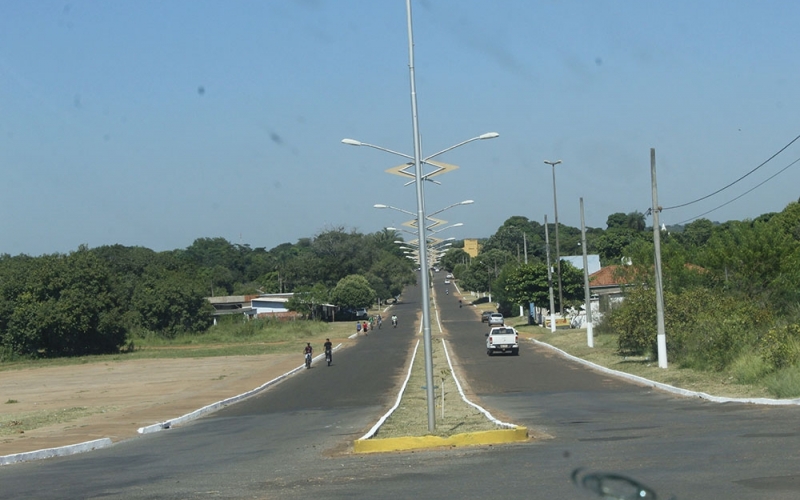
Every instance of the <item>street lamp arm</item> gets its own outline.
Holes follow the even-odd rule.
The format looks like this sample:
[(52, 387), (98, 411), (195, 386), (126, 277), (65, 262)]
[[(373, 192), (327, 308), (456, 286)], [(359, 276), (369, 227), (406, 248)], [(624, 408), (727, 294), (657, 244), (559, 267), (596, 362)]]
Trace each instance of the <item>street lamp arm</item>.
[(379, 146), (359, 141), (352, 139), (344, 138), (341, 142), (348, 145), (369, 147), (409, 159), (413, 161), (414, 157), (409, 155), (386, 148)]
[(418, 214), (415, 214), (409, 211), (395, 207), (383, 204), (376, 204), (375, 203), (374, 208), (383, 209), (390, 209), (398, 211), (412, 216), (416, 218)]
[(461, 142), (424, 158), (421, 162), (425, 162), (442, 154), (464, 145), (471, 142), (478, 140), (490, 139), (495, 138), (499, 136), (499, 134), (495, 132), (489, 132), (481, 135)]
[(428, 214), (426, 217), (430, 217), (437, 214), (445, 211), (456, 206), (466, 205), (474, 203), (474, 200), (464, 200), (464, 201), (450, 205), (442, 209)]

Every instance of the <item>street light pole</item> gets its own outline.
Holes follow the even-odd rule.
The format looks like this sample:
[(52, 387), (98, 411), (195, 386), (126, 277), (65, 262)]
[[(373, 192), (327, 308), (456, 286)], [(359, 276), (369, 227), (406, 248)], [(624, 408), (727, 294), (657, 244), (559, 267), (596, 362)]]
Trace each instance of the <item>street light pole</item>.
[(428, 266), (426, 230), (421, 166), (421, 141), (418, 120), (417, 98), (415, 83), (414, 49), (412, 19), (411, 0), (406, 0), (409, 56), (409, 71), (412, 113), (412, 127), (413, 131), (415, 176), (418, 212), (417, 217), (418, 224), (419, 252), (421, 275), (422, 303), (423, 337), (426, 379), (426, 391), (428, 426), (428, 431), (432, 433), (435, 429), (435, 398), (434, 394), (431, 328), (429, 286), (429, 271)]
[(560, 160), (554, 161), (549, 161), (545, 160), (544, 163), (549, 165), (552, 167), (553, 189), (555, 223), (555, 238), (557, 269), (559, 300), (559, 311), (561, 316), (563, 317), (563, 301), (562, 282), (560, 260), (559, 235), (559, 228), (557, 206), (556, 183), (555, 166), (563, 162)]
[[(438, 152), (425, 158), (421, 158), (421, 142), (418, 121), (417, 102), (415, 80), (413, 31), (412, 24), (411, 0), (406, 0), (409, 56), (409, 72), (411, 95), (412, 122), (414, 145), (414, 155), (412, 156), (375, 145), (347, 138), (342, 139), (342, 143), (355, 146), (366, 146), (400, 156), (412, 160), (414, 168), (414, 182), (416, 186), (417, 210), (415, 217), (418, 227), (419, 259), (421, 270), (423, 342), (425, 354), (426, 393), (428, 416), (428, 430), (432, 433), (435, 429), (435, 402), (434, 398), (430, 303), (429, 289), (430, 285), (429, 269), (425, 268), (428, 264), (427, 244), (428, 240), (426, 233), (429, 228), (426, 223), (423, 186), (423, 182), (433, 176), (449, 170), (443, 164), (429, 160), (455, 148), (474, 141), (495, 138), (500, 135), (495, 132), (489, 132), (462, 142)], [(423, 175), (422, 170), (423, 163), (435, 167), (433, 172)], [(404, 175), (412, 175), (402, 168), (397, 173)], [(455, 227), (463, 224), (459, 223), (447, 227)], [(433, 234), (447, 228), (429, 232)]]

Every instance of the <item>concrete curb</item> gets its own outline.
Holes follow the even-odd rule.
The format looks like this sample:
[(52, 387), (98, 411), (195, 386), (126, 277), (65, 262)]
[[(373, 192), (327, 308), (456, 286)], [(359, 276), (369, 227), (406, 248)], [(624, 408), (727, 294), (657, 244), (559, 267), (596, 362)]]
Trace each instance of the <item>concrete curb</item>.
[(425, 436), (414, 436), (390, 438), (373, 438), (385, 421), (395, 410), (399, 405), (401, 401), (411, 374), (419, 345), (419, 339), (415, 347), (406, 378), (400, 390), (395, 405), (361, 438), (353, 442), (353, 448), (355, 453), (372, 453), (414, 450), (432, 448), (502, 444), (527, 441), (528, 437), (527, 428), (500, 421), (493, 416), (487, 410), (472, 402), (466, 397), (456, 376), (445, 340), (441, 339), (447, 362), (461, 398), (465, 402), (480, 411), (490, 421), (499, 427), (507, 427), (503, 429), (458, 434), (447, 437), (429, 435)]
[[(250, 391), (209, 405), (179, 417), (159, 423), (137, 429), (138, 434), (147, 434), (169, 429), (174, 425), (182, 424), (195, 419), (256, 394), (281, 381), (305, 367), (304, 364), (273, 379)], [(56, 448), (52, 448), (23, 453), (0, 456), (0, 466), (22, 462), (62, 456), (66, 456), (111, 446), (113, 443), (109, 437)], [(315, 362), (324, 358), (324, 353), (313, 358)], [(335, 351), (342, 347), (341, 343), (332, 349)]]
[(715, 396), (704, 393), (680, 388), (663, 383), (654, 381), (635, 375), (611, 369), (588, 361), (570, 354), (556, 347), (532, 338), (530, 340), (536, 344), (551, 349), (566, 358), (584, 365), (594, 370), (609, 374), (624, 379), (636, 382), (640, 384), (656, 388), (674, 394), (686, 397), (695, 397), (718, 403), (729, 403), (729, 402), (779, 406), (784, 405), (800, 405), (800, 399), (782, 400), (766, 398), (736, 398)]
[[(273, 379), (250, 391), (211, 404), (179, 417), (140, 428), (136, 431), (140, 434), (147, 434), (169, 429), (174, 425), (179, 425), (198, 418), (204, 415), (240, 401), (256, 394), (283, 380), (301, 370), (305, 368), (305, 363)], [(313, 358), (313, 362), (319, 361), (324, 359), (324, 352)], [(342, 345), (341, 343), (332, 349), (335, 353)]]
[(446, 447), (458, 447), (482, 445), (503, 444), (528, 441), (527, 427), (517, 427), (513, 429), (505, 429), (458, 434), (448, 437), (431, 436), (405, 437), (378, 439), (361, 439), (354, 442), (354, 452), (359, 453), (371, 453), (414, 450), (419, 449)]
[(0, 456), (0, 466), (29, 461), (71, 455), (108, 447), (112, 445), (111, 438), (103, 438), (95, 440), (77, 444), (60, 447), (43, 449), (34, 451), (4, 456)]

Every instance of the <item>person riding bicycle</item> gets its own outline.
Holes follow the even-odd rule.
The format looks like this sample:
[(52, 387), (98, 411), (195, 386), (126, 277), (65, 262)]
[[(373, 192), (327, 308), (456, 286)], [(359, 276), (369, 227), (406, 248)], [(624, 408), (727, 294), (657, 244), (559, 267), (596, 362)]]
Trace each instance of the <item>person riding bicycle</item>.
[(324, 350), (325, 354), (328, 365), (329, 367), (332, 361), (332, 344), (329, 338), (327, 338), (325, 343), (324, 344)]

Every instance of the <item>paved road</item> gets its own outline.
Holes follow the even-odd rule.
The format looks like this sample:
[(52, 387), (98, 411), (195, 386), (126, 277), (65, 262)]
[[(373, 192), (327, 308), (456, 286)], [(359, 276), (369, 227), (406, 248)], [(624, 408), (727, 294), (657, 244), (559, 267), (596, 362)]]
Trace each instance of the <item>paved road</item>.
[[(344, 449), (368, 430), (395, 400), (398, 380), (405, 375), (404, 367), (415, 340), (414, 322), (420, 307), (419, 288), (408, 289), (402, 302), (391, 309), (400, 318), (397, 329), (385, 320), (382, 328), (362, 338), (353, 346), (335, 353), (332, 366), (319, 362), (264, 393), (185, 426), (123, 442), (110, 448), (66, 458), (19, 464), (0, 468), (0, 498), (178, 498), (211, 497), (241, 498), (246, 497), (267, 498), (284, 497), (300, 485), (314, 484), (320, 474), (317, 462)], [(330, 475), (337, 476), (348, 469), (339, 465)], [(298, 343), (298, 365), (302, 363), (302, 343)], [(350, 460), (359, 470), (362, 459)]]
[(560, 359), (532, 345), (524, 344), (519, 357), (486, 355), (483, 345), (483, 326), (470, 308), (459, 309), (454, 295), (438, 294), (444, 324), (450, 332), (450, 342), (472, 387), (484, 404), (511, 421), (526, 425), (542, 437), (531, 443), (495, 447), (357, 456), (344, 453), (347, 444), (371, 426), (394, 395), (393, 389), (414, 335), (407, 320), (418, 309), (419, 289), (410, 289), (399, 308), (400, 328), (373, 334), (335, 357), (333, 367), (317, 366), (256, 397), (184, 427), (144, 437), (89, 454), (0, 468), (0, 498), (467, 498), (586, 498), (570, 482), (570, 473), (577, 467), (622, 473), (634, 477), (658, 491), (660, 497), (696, 498), (793, 499), (800, 497), (800, 474), (796, 459), (800, 449), (800, 409), (734, 404), (721, 405), (676, 397), (609, 378)]
[[(515, 422), (549, 438), (534, 446), (508, 452), (517, 462), (529, 464), (536, 473), (536, 484), (556, 484), (576, 467), (624, 473), (650, 485), (663, 495), (676, 494), (680, 498), (800, 498), (800, 465), (794, 460), (800, 453), (800, 407), (770, 407), (742, 404), (719, 404), (674, 396), (645, 387), (634, 385), (566, 361), (546, 349), (523, 343), (519, 356), (487, 356), (483, 336), (487, 328), (473, 311), (457, 308), (457, 298), (438, 293), (443, 326), (450, 332), (450, 342), (467, 376), (468, 382), (483, 404)], [(437, 284), (440, 293), (445, 285)]]

